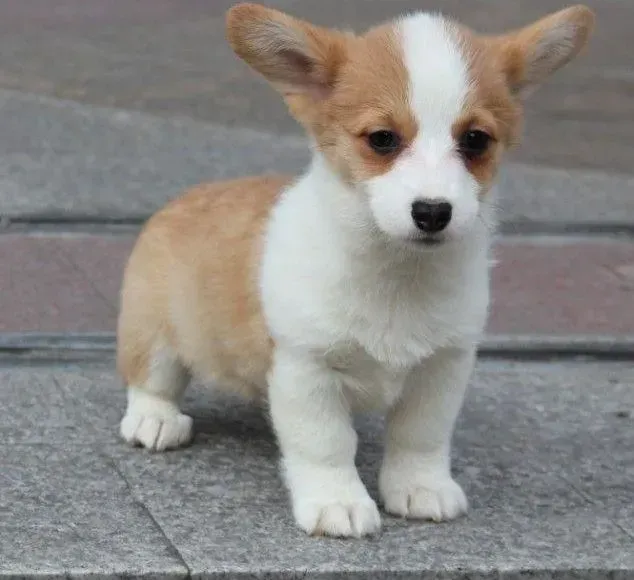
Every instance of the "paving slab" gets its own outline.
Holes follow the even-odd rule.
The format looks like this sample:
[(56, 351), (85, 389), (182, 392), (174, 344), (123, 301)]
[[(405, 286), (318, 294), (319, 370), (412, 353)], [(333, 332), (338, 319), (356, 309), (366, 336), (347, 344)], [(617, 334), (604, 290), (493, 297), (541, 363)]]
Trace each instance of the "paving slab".
[(0, 463), (2, 470), (0, 477), (0, 577), (29, 578), (35, 577), (60, 578), (96, 576), (104, 578), (153, 576), (159, 578), (187, 577), (187, 568), (144, 506), (135, 499), (111, 459), (94, 450), (74, 446), (60, 437), (54, 444), (32, 445), (3, 445), (0, 449)]
[[(634, 327), (634, 311), (631, 306), (634, 295), (634, 242), (625, 238), (501, 237), (494, 248), (494, 256), (497, 261), (492, 277), (492, 305), (488, 330), (491, 335), (581, 336), (594, 335), (625, 337), (632, 334)], [(0, 260), (7, 275), (0, 276), (0, 332), (111, 332), (115, 330), (123, 268), (134, 242), (133, 235), (75, 235), (71, 236), (4, 234), (0, 236)]]
[[(124, 391), (110, 367), (5, 368), (0, 375), (0, 422), (4, 435), (14, 429), (14, 438), (1, 449), (0, 506), (10, 517), (0, 519), (0, 577), (54, 577), (182, 576), (184, 571), (197, 578), (444, 578), (613, 578), (624, 579), (634, 577), (634, 534), (629, 521), (634, 493), (632, 438), (634, 431), (634, 369), (630, 364), (598, 363), (508, 363), (487, 361), (479, 364), (455, 434), (454, 472), (472, 501), (468, 517), (443, 525), (408, 522), (384, 516), (384, 530), (378, 538), (358, 541), (309, 539), (295, 529), (277, 470), (278, 451), (264, 411), (196, 383), (187, 394), (183, 408), (194, 417), (196, 439), (188, 449), (156, 455), (125, 447), (116, 436), (116, 425), (124, 406)], [(370, 413), (356, 418), (360, 439), (358, 466), (372, 496), (377, 496), (376, 476), (382, 450), (382, 419)], [(48, 399), (66, 413), (61, 422), (75, 423), (78, 439), (45, 418)], [(24, 545), (32, 548), (28, 558), (21, 556)]]
[(71, 327), (80, 332), (85, 332), (110, 324), (116, 314), (111, 295), (105, 297), (91, 279), (63, 256), (63, 244), (52, 240), (41, 240), (12, 236), (6, 236), (0, 242), (0, 261), (2, 273), (0, 277), (0, 293), (2, 304), (0, 308), (0, 332), (38, 327), (53, 329), (62, 329), (72, 320)]
[[(169, 119), (135, 112), (81, 105), (71, 102), (12, 91), (0, 91), (0, 211), (5, 218), (43, 215), (65, 217), (115, 217), (146, 216), (180, 193), (184, 188), (201, 182), (267, 172), (299, 173), (308, 162), (308, 149), (303, 139), (295, 136), (281, 136), (271, 132), (184, 119)], [(581, 224), (595, 223), (630, 222), (634, 213), (634, 177), (630, 174), (613, 174), (565, 169), (548, 169), (508, 163), (500, 175), (498, 200), (501, 218), (506, 221), (530, 221)]]
[(634, 331), (634, 318), (629, 313), (634, 293), (634, 245), (630, 241), (610, 239), (596, 241), (571, 238), (547, 238), (526, 240), (516, 239), (500, 239), (493, 254), (498, 261), (492, 272), (492, 302), (489, 331), (498, 334), (526, 334), (569, 335), (582, 334), (624, 335)]
[[(53, 441), (63, 445), (77, 446), (96, 442), (97, 436), (103, 444), (108, 436), (111, 443), (117, 439), (112, 427), (119, 420), (124, 399), (121, 380), (113, 376), (111, 368), (101, 372), (93, 371), (87, 376), (80, 371), (59, 374), (52, 370), (28, 372), (0, 369), (0, 394), (5, 408), (0, 425), (0, 436), (6, 445), (27, 445), (45, 446)], [(10, 401), (11, 413), (7, 410)]]
[[(115, 0), (56, 0), (55, 4), (47, 0), (3, 0), (0, 27), (0, 86), (96, 104), (147, 111), (167, 116), (185, 116), (222, 125), (253, 128), (271, 133), (298, 134), (298, 127), (287, 115), (279, 98), (231, 53), (224, 36), (224, 13), (234, 1)], [(597, 13), (597, 28), (588, 50), (536, 94), (529, 103), (525, 145), (516, 155), (520, 161), (570, 168), (586, 167), (632, 174), (634, 102), (631, 97), (634, 84), (631, 65), (633, 43), (630, 24), (634, 17), (634, 4), (623, 0), (585, 0)], [(402, 0), (393, 1), (377, 0), (267, 0), (268, 4), (321, 24), (360, 29), (414, 9), (441, 10), (482, 31), (497, 32), (525, 24), (565, 5), (559, 0)]]

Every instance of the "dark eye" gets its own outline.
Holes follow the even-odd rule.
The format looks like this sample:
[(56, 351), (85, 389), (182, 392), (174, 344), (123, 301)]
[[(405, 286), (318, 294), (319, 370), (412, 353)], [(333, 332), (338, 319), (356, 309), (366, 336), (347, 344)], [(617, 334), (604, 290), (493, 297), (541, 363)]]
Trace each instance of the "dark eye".
[(380, 130), (370, 133), (368, 136), (368, 142), (369, 144), (375, 152), (381, 155), (386, 155), (395, 151), (399, 148), (401, 141), (399, 136), (395, 132), (387, 130)]
[(461, 137), (458, 145), (459, 151), (466, 159), (472, 160), (484, 154), (490, 145), (492, 139), (490, 135), (480, 130), (471, 130), (464, 133)]

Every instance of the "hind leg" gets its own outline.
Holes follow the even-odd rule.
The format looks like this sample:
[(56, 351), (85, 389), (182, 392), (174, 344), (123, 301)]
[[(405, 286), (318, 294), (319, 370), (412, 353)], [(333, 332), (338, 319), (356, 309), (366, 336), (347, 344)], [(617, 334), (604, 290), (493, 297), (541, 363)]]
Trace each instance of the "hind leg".
[(155, 352), (148, 366), (147, 379), (143, 384), (128, 384), (128, 399), (126, 412), (120, 426), (120, 434), (129, 444), (141, 446), (153, 451), (162, 451), (183, 446), (191, 441), (193, 433), (193, 419), (179, 411), (179, 402), (189, 382), (190, 377), (188, 372), (171, 349), (163, 348)]

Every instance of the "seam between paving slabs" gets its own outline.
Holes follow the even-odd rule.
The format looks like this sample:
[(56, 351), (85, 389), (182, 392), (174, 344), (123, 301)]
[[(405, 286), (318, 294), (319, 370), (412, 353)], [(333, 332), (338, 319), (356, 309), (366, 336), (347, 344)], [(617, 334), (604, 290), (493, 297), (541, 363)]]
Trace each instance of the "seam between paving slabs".
[[(562, 336), (542, 335), (487, 335), (481, 343), (478, 354), (481, 359), (536, 360), (564, 359), (581, 360), (586, 359), (612, 361), (634, 361), (634, 335), (611, 336), (607, 335), (567, 335)], [(111, 360), (116, 350), (116, 337), (114, 333), (103, 332), (89, 333), (57, 333), (20, 332), (16, 333), (0, 333), (0, 361), (11, 362), (43, 361), (66, 363), (84, 359), (88, 362), (97, 360)]]
[[(167, 545), (169, 554), (175, 558), (181, 566), (183, 566), (186, 572), (182, 575), (174, 576), (176, 578), (191, 578), (191, 569), (180, 552), (170, 539), (149, 508), (135, 493), (129, 481), (118, 465), (114, 458), (105, 453), (103, 449), (99, 449), (98, 454), (115, 472), (123, 481), (135, 505), (139, 507), (157, 529)], [(66, 393), (60, 384), (57, 376), (53, 373), (51, 377), (54, 384), (58, 391), (63, 395)], [(97, 409), (92, 403), (88, 403), (96, 413)]]
[[(186, 572), (182, 575), (174, 576), (176, 578), (191, 578), (191, 569), (180, 552), (170, 539), (149, 508), (135, 493), (129, 481), (118, 465), (114, 458), (105, 453), (103, 449), (99, 449), (98, 454), (115, 472), (121, 479), (124, 483), (132, 500), (137, 507), (139, 507), (157, 529), (167, 545), (169, 554), (175, 558), (179, 564), (185, 568)], [(62, 395), (66, 394), (54, 372), (51, 377), (54, 384), (57, 389)], [(96, 413), (97, 409), (91, 402), (84, 400)]]
[[(177, 560), (184, 570), (182, 574), (175, 572), (170, 572), (167, 578), (182, 579), (191, 579), (193, 575), (192, 571), (184, 556), (172, 541), (146, 504), (138, 497), (128, 479), (122, 471), (115, 458), (107, 454), (103, 449), (99, 449), (98, 453), (121, 479), (124, 483), (134, 504), (151, 520), (165, 542), (169, 554)], [(570, 481), (566, 478), (556, 474), (559, 478), (581, 498), (589, 504), (594, 506), (599, 505), (592, 497), (580, 490)], [(244, 575), (241, 571), (212, 571), (204, 572), (200, 575), (208, 577), (233, 577), (238, 578)], [(258, 573), (258, 577), (285, 578), (303, 577), (301, 573), (290, 575), (279, 570), (273, 570), (262, 573)], [(608, 520), (622, 533), (629, 538), (634, 539), (633, 535), (616, 521), (613, 516), (606, 516)], [(598, 570), (593, 573), (589, 570), (579, 570), (591, 575), (586, 577), (593, 578), (604, 576), (607, 571), (608, 577), (612, 577), (614, 570)], [(323, 576), (331, 577), (329, 572), (317, 570), (313, 571), (307, 570), (305, 575), (311, 575), (311, 571), (317, 577)], [(351, 573), (339, 573), (334, 577), (349, 577), (354, 576), (354, 572)], [(517, 442), (523, 440), (518, 435), (511, 433), (511, 437)], [(55, 386), (61, 389), (57, 377), (52, 375)], [(365, 575), (369, 572), (364, 569), (361, 573)], [(87, 573), (83, 578), (87, 578), (91, 575)], [(567, 571), (574, 575), (574, 571), (568, 570)], [(516, 571), (520, 576), (523, 571)], [(455, 577), (462, 577), (458, 572)], [(561, 572), (559, 569), (553, 572)], [(451, 573), (448, 577), (454, 577)], [(487, 577), (488, 573), (482, 576)], [(245, 578), (249, 574), (244, 574)]]
[(78, 265), (64, 248), (60, 248), (58, 253), (61, 258), (88, 283), (93, 290), (106, 306), (110, 312), (116, 315), (118, 310), (104, 294), (99, 285), (94, 282), (93, 278), (88, 275), (85, 270)]
[[(19, 216), (0, 216), (0, 234), (49, 234), (80, 233), (98, 235), (123, 235), (136, 234), (152, 214), (124, 216), (103, 216), (84, 214), (70, 215), (47, 213)], [(634, 223), (624, 222), (595, 222), (589, 221), (574, 223), (568, 222), (521, 219), (502, 221), (496, 229), (497, 235), (513, 237), (552, 236), (586, 236), (590, 238), (607, 236), (611, 237), (616, 236), (630, 238), (634, 238)]]
[(170, 555), (176, 558), (180, 564), (185, 568), (186, 573), (177, 578), (191, 578), (192, 574), (191, 569), (184, 557), (166, 533), (149, 508), (136, 494), (127, 478), (117, 464), (116, 460), (107, 454), (103, 450), (99, 450), (99, 454), (111, 467), (124, 483), (133, 501), (146, 515), (157, 529), (167, 544)]
[[(178, 579), (188, 579), (192, 577), (191, 569), (180, 552), (173, 543), (156, 519), (147, 505), (138, 498), (128, 480), (117, 464), (115, 459), (106, 454), (101, 448), (97, 453), (114, 471), (118, 477), (122, 480), (133, 502), (149, 519), (159, 532), (161, 536), (166, 543), (169, 555), (175, 558), (185, 571), (181, 574), (169, 573), (168, 577)], [(54, 373), (50, 376), (57, 391), (62, 395), (66, 394)], [(41, 378), (36, 378), (41, 387), (42, 385)], [(92, 403), (88, 402), (91, 407), (96, 410)], [(90, 577), (90, 572), (84, 576)], [(33, 444), (27, 444), (29, 447)], [(1, 573), (0, 577), (4, 577)]]

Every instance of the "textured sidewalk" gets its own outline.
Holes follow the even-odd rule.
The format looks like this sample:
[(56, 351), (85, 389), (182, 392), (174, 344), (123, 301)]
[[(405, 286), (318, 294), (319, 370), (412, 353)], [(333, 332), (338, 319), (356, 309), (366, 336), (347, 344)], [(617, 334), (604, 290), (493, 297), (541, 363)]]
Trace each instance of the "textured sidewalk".
[[(263, 413), (194, 385), (184, 406), (195, 418), (196, 440), (188, 449), (155, 455), (125, 447), (115, 434), (123, 407), (125, 394), (110, 369), (83, 368), (1, 369), (0, 433), (5, 443), (0, 449), (0, 578), (171, 578), (182, 577), (239, 579), (248, 578), (390, 579), (535, 578), (625, 580), (634, 577), (634, 454), (632, 450), (634, 369), (631, 364), (573, 363), (554, 364), (481, 362), (456, 432), (454, 472), (472, 501), (469, 516), (444, 525), (410, 522), (384, 516), (382, 536), (368, 540), (308, 539), (294, 527), (277, 470), (277, 449)], [(377, 498), (376, 477), (381, 451), (381, 420), (373, 415), (359, 418), (360, 447), (358, 465), (371, 494)]]

